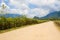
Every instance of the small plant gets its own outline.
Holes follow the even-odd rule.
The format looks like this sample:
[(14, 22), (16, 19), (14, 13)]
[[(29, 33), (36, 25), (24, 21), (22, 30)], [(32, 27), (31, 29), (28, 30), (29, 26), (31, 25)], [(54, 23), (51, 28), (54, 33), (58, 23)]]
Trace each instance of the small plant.
[(54, 23), (58, 26), (60, 27), (60, 21), (55, 21)]

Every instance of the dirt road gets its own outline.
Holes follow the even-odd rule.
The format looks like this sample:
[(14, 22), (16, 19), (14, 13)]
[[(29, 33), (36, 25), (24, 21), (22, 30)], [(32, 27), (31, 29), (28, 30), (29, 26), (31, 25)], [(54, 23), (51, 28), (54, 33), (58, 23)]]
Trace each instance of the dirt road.
[(23, 28), (12, 31), (6, 33), (0, 34), (0, 40), (60, 40), (60, 33), (52, 21), (48, 22), (47, 22), (40, 24), (34, 25)]

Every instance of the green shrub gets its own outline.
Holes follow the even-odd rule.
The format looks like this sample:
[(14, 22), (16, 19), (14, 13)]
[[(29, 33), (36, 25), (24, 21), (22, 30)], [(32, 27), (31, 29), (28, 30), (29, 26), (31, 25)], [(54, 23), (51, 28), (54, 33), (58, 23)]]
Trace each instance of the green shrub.
[(11, 18), (0, 17), (0, 30), (4, 30), (12, 28), (19, 27), (26, 25), (36, 24), (41, 23), (47, 21), (45, 20), (39, 20), (31, 18), (28, 18), (24, 16), (19, 17)]
[(59, 22), (58, 20), (54, 22), (59, 28), (60, 26), (60, 20)]

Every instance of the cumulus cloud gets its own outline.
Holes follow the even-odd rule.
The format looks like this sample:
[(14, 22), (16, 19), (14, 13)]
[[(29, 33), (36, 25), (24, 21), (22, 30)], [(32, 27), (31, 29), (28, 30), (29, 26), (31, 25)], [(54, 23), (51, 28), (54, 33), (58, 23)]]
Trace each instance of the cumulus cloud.
[(31, 10), (31, 14), (34, 14), (32, 15), (42, 17), (47, 15), (48, 13), (49, 15), (49, 10), (47, 10), (40, 8), (36, 8)]
[(27, 0), (10, 0), (10, 5), (12, 6), (16, 6), (14, 7), (19, 9), (20, 7), (20, 10), (22, 6), (27, 7), (26, 5), (28, 4)]
[(33, 4), (36, 4), (38, 6), (50, 5), (55, 3), (56, 0), (30, 0), (29, 2)]
[[(50, 13), (49, 13), (51, 10), (55, 10), (56, 11), (60, 10), (60, 1), (59, 0), (10, 0), (11, 4), (14, 5), (16, 8), (19, 8), (20, 10), (23, 10), (21, 11), (22, 14), (26, 14), (28, 16), (29, 15), (30, 17), (39, 16), (39, 17), (42, 17), (45, 16)], [(28, 5), (29, 5), (29, 3), (36, 5), (36, 6), (39, 6), (36, 8), (35, 9), (31, 9), (31, 8), (30, 9)], [(16, 5), (18, 5), (16, 6)], [(23, 11), (23, 12), (22, 12)]]
[[(10, 8), (10, 12), (12, 13), (16, 13), (20, 14), (25, 15), (28, 17), (32, 17), (36, 16), (41, 17), (48, 15), (51, 11), (60, 11), (60, 1), (58, 0), (9, 0), (9, 6), (14, 8)], [(30, 6), (29, 7), (29, 5), (30, 5)], [(30, 9), (30, 7), (31, 7), (31, 8)]]
[[(19, 14), (27, 14), (30, 8), (28, 7), (28, 5), (27, 5), (28, 3), (27, 3), (27, 0), (10, 0), (10, 6), (14, 6), (15, 10), (20, 13)], [(20, 12), (19, 12), (20, 11)]]
[(58, 0), (30, 0), (29, 2), (33, 4), (34, 4), (39, 7), (43, 7), (46, 8), (47, 6), (47, 9), (52, 9), (57, 10), (55, 9), (59, 10), (60, 8), (60, 1)]

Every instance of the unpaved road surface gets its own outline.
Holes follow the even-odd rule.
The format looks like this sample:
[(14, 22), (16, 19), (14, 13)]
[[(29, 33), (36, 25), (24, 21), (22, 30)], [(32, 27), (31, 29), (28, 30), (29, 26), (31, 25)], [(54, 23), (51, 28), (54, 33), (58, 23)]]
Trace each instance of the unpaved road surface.
[(60, 33), (52, 21), (48, 22), (47, 22), (40, 24), (34, 25), (23, 28), (22, 28), (8, 32), (1, 34), (0, 35), (0, 40), (60, 40)]

